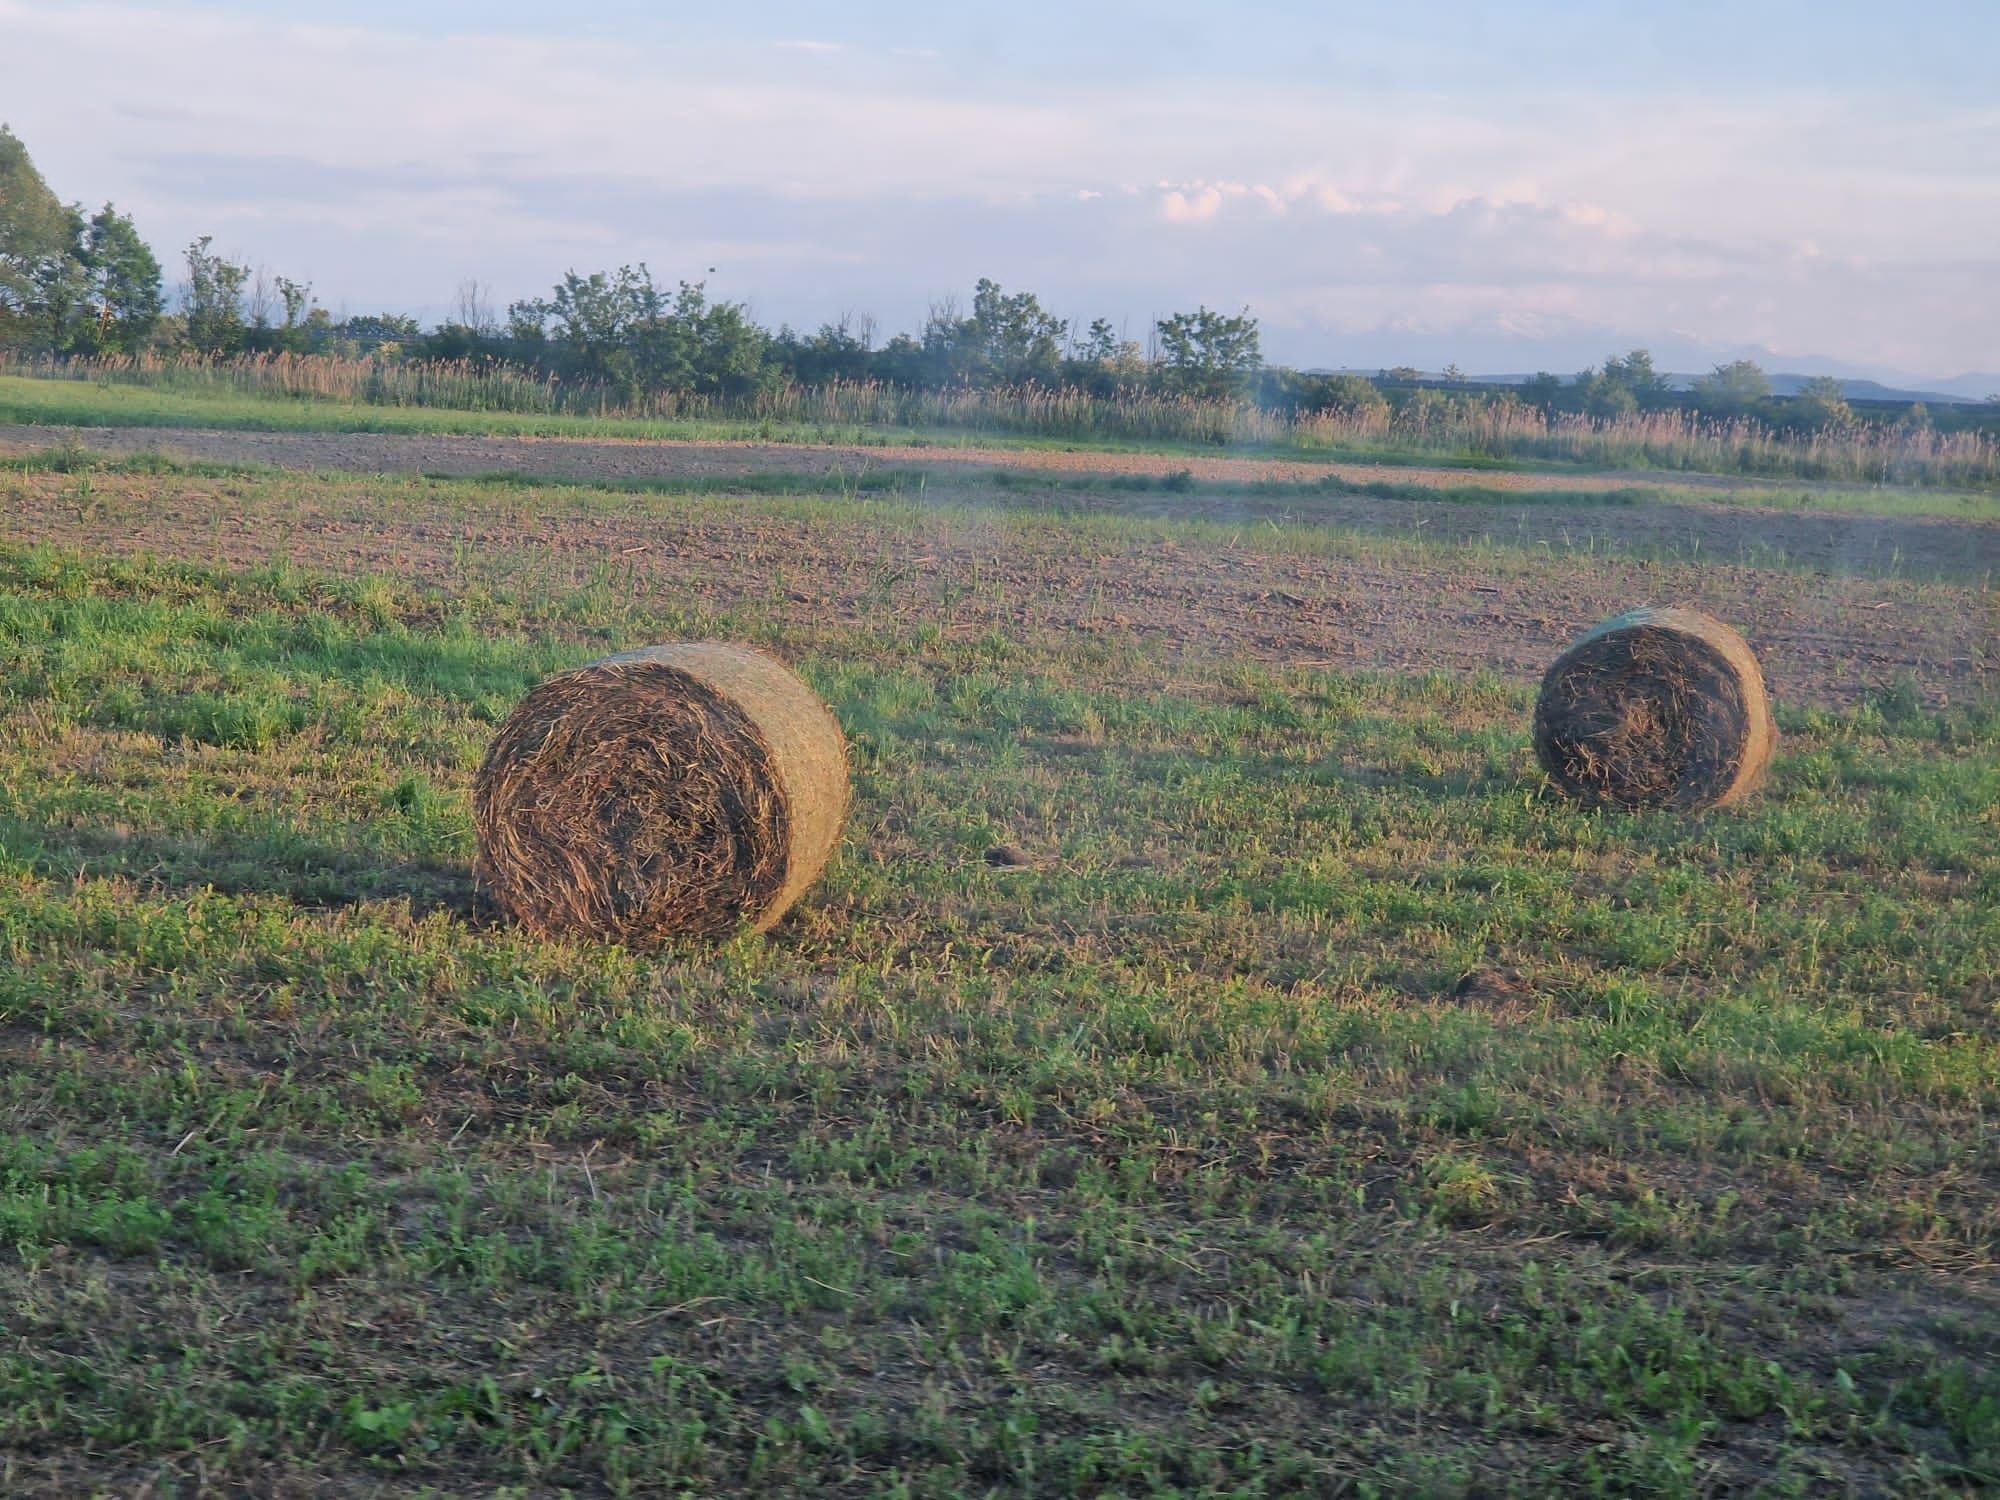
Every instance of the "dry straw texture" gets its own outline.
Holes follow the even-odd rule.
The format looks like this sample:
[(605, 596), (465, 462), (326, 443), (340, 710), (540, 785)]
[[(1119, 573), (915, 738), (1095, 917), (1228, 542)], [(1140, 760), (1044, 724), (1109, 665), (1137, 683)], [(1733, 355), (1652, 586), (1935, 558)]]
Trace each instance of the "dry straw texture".
[(1697, 610), (1642, 607), (1601, 624), (1576, 641), (1546, 673), (1535, 712), (1534, 743), (1541, 765), (1563, 790), (1589, 803), (1625, 807), (1709, 808), (1730, 804), (1754, 789), (1767, 768), (1777, 736), (1759, 666), (1743, 638), (1729, 626)]
[(479, 883), (511, 918), (545, 935), (579, 935), (644, 949), (683, 936), (712, 937), (771, 927), (818, 878), (838, 841), (850, 797), (845, 741), (826, 705), (789, 670), (753, 650), (710, 644), (669, 644), (621, 653), (547, 679), (529, 693), (497, 734), (473, 783)]

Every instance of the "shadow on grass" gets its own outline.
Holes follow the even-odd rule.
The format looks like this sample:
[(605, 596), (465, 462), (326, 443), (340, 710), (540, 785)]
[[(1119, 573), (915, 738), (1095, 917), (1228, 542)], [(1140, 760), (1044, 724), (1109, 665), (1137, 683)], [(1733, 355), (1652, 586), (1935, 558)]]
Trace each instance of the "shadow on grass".
[(390, 862), (368, 852), (295, 836), (150, 833), (103, 827), (54, 826), (0, 818), (0, 852), (38, 876), (61, 880), (123, 878), (147, 889), (191, 893), (208, 890), (231, 896), (277, 896), (305, 909), (322, 911), (405, 900), (415, 919), (443, 913), (470, 925), (487, 926), (497, 916), (463, 864), (427, 859)]

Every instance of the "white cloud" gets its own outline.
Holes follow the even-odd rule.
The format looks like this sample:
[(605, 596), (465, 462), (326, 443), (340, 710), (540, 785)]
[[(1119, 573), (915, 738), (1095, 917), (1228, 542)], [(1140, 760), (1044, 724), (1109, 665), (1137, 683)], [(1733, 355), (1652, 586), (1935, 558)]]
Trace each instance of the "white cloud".
[[(536, 291), (567, 264), (689, 263), (720, 243), (723, 289), (814, 316), (812, 299), (876, 305), (887, 323), (983, 273), (1034, 287), (1055, 305), (1144, 318), (1175, 305), (1251, 305), (1274, 328), (1298, 331), (1284, 357), (1318, 359), (1310, 341), (1377, 327), (1554, 338), (1653, 327), (1940, 370), (1987, 365), (2000, 341), (2000, 300), (1984, 289), (2000, 243), (2000, 114), (1916, 112), (1887, 128), (1866, 103), (1792, 95), (1738, 101), (1664, 92), (1645, 101), (1561, 91), (1526, 113), (1425, 93), (1363, 96), (1221, 80), (1173, 92), (1141, 79), (1082, 90), (891, 66), (859, 89), (823, 61), (843, 44), (802, 38), (691, 50), (583, 37), (421, 36), (180, 7), (0, 0), (0, 101), (59, 194), (128, 208), (165, 257), (199, 233), (367, 305), (416, 304), (470, 273)], [(78, 109), (74, 59), (89, 57), (93, 94), (115, 106)]]
[(1198, 223), (1214, 219), (1222, 206), (1223, 194), (1219, 188), (1210, 186), (1198, 186), (1189, 191), (1175, 189), (1164, 193), (1161, 202), (1163, 216), (1169, 223)]

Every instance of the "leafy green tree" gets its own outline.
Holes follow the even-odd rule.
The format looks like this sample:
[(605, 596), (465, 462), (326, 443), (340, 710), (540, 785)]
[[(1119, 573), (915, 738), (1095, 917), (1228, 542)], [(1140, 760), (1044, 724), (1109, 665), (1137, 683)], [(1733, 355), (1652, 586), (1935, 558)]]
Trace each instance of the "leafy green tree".
[(1650, 352), (1642, 348), (1634, 348), (1622, 359), (1615, 357), (1606, 360), (1600, 377), (1607, 385), (1629, 391), (1638, 406), (1647, 406), (1661, 403), (1671, 394), (1668, 379), (1656, 371)]
[(248, 266), (230, 262), (211, 250), (212, 236), (202, 236), (189, 246), (186, 253), (188, 279), (183, 299), (187, 341), (196, 352), (213, 355), (234, 354), (243, 348), (246, 332), (242, 294), (251, 272)]
[(1358, 413), (1387, 408), (1387, 401), (1380, 389), (1366, 377), (1350, 373), (1343, 373), (1331, 377), (1326, 381), (1321, 399), (1324, 407), (1347, 413)]
[(959, 317), (955, 300), (948, 299), (932, 307), (922, 332), (919, 382), (928, 384), (1015, 385), (1032, 382), (1053, 383), (1060, 377), (1063, 345), (1070, 325), (1046, 311), (1032, 292), (1009, 294), (994, 280), (983, 277), (976, 283), (970, 317)]
[(400, 346), (421, 338), (420, 324), (416, 318), (394, 313), (352, 315), (332, 327), (335, 336), (359, 352), (378, 350), (386, 346)]
[(870, 372), (872, 352), (869, 346), (871, 329), (845, 314), (823, 325), (811, 336), (800, 335), (786, 326), (771, 341), (769, 356), (794, 380), (804, 384), (821, 384), (837, 380), (864, 380)]
[(29, 278), (33, 290), (25, 310), (39, 331), (35, 343), (56, 353), (89, 354), (113, 351), (134, 352), (146, 345), (160, 319), (162, 308), (159, 263), (130, 220), (108, 203), (86, 220), (80, 205), (64, 208), (65, 242), (62, 253), (39, 256)]
[[(1566, 404), (1600, 419), (1612, 419), (1629, 415), (1644, 407), (1662, 404), (1670, 394), (1669, 382), (1655, 370), (1649, 351), (1634, 348), (1627, 356), (1607, 359), (1601, 371), (1593, 368), (1579, 371), (1568, 390)], [(1545, 389), (1537, 394), (1549, 394)]]
[(119, 213), (108, 201), (82, 228), (78, 258), (86, 273), (88, 315), (77, 344), (94, 352), (138, 353), (151, 338), (163, 312), (161, 268), (153, 252), (139, 235), (130, 217)]
[(312, 286), (308, 283), (300, 283), (279, 275), (275, 280), (275, 288), (283, 309), (283, 329), (288, 332), (297, 329), (301, 324), (311, 303)]
[(1790, 403), (1792, 417), (1799, 426), (1816, 430), (1851, 426), (1856, 418), (1838, 379), (1822, 376), (1807, 381)]
[(1109, 321), (1100, 317), (1092, 321), (1073, 355), (1078, 363), (1100, 365), (1115, 361), (1120, 353), (1121, 341)]
[(709, 303), (703, 284), (682, 281), (671, 294), (658, 286), (645, 264), (582, 276), (570, 270), (548, 298), (515, 303), (508, 312), (517, 352), (566, 377), (598, 382), (626, 401), (650, 391), (672, 390), (704, 394), (742, 394), (757, 389), (777, 372), (765, 359), (770, 336), (753, 322), (739, 303)]
[(44, 258), (36, 268), (33, 279), (34, 291), (29, 312), (35, 345), (54, 353), (74, 353), (82, 343), (86, 348), (90, 288), (88, 271), (81, 259), (85, 224), (80, 211), (72, 207), (64, 209), (70, 223), (69, 242), (63, 254)]
[(83, 275), (76, 257), (81, 216), (58, 200), (32, 162), (22, 142), (5, 126), (0, 124), (0, 339), (59, 348), (66, 324), (83, 299)]
[(899, 332), (890, 338), (876, 357), (874, 367), (887, 382), (897, 385), (916, 386), (934, 382), (935, 377), (924, 345), (909, 333)]
[(1063, 365), (1061, 378), (1065, 383), (1083, 388), (1098, 396), (1111, 396), (1122, 388), (1143, 386), (1151, 373), (1142, 348), (1138, 343), (1124, 339), (1107, 318), (1094, 319)]
[(1214, 397), (1239, 394), (1262, 363), (1258, 326), (1246, 308), (1241, 315), (1228, 315), (1201, 307), (1194, 313), (1179, 312), (1155, 324), (1169, 388), (1185, 393)]
[(1032, 380), (1053, 381), (1057, 373), (1069, 324), (1044, 311), (1034, 293), (1005, 294), (998, 283), (984, 277), (976, 284), (969, 330), (971, 346), (992, 377), (1010, 385)]
[(765, 360), (770, 335), (751, 319), (743, 303), (709, 301), (703, 283), (679, 282), (669, 312), (642, 328), (643, 374), (651, 386), (685, 390), (704, 395), (740, 396), (769, 386), (775, 373)]
[(1715, 415), (1736, 416), (1750, 414), (1771, 397), (1771, 384), (1764, 371), (1754, 361), (1739, 360), (1719, 365), (1709, 374), (1699, 378), (1694, 385), (1695, 403), (1704, 411)]
[(634, 372), (627, 343), (635, 325), (661, 311), (660, 296), (643, 264), (638, 267), (621, 267), (617, 273), (595, 272), (585, 277), (570, 269), (547, 298), (515, 304), (510, 311), (516, 324), (524, 327), (531, 320), (561, 354), (567, 376), (617, 384), (628, 382)]
[(336, 336), (332, 315), (325, 307), (316, 305), (308, 311), (299, 330), (301, 346), (305, 352), (324, 353), (332, 349)]
[(1632, 389), (1621, 381), (1602, 374), (1579, 375), (1578, 386), (1584, 409), (1593, 417), (1608, 420), (1633, 414), (1639, 409), (1639, 401)]

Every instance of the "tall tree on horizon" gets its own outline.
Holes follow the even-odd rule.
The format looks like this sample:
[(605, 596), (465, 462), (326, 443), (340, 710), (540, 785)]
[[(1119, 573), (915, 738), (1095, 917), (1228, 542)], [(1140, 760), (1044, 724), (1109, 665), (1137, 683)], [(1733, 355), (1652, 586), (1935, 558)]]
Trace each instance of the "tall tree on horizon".
[(1251, 376), (1262, 366), (1259, 330), (1247, 307), (1241, 315), (1227, 315), (1203, 306), (1195, 313), (1180, 312), (1155, 324), (1162, 355), (1171, 383), (1183, 393), (1214, 397), (1239, 394)]
[(201, 354), (222, 355), (239, 352), (245, 339), (243, 292), (250, 275), (250, 267), (230, 262), (211, 250), (212, 236), (202, 236), (187, 248), (188, 281), (185, 293), (187, 335), (190, 345)]
[(1758, 364), (1750, 360), (1740, 359), (1716, 366), (1712, 372), (1697, 379), (1694, 384), (1695, 402), (1702, 410), (1713, 415), (1740, 416), (1749, 414), (1772, 396), (1770, 379)]
[(78, 339), (96, 352), (136, 353), (147, 344), (163, 311), (161, 267), (153, 252), (139, 235), (130, 217), (119, 213), (109, 201), (83, 225), (79, 238), (79, 259), (86, 273), (88, 320)]
[(32, 338), (34, 329), (49, 318), (52, 297), (59, 306), (75, 289), (77, 216), (57, 198), (29, 157), (25, 146), (5, 124), (0, 124), (0, 339)]

